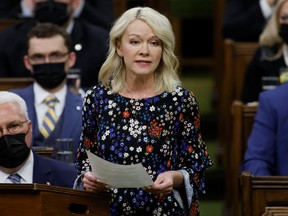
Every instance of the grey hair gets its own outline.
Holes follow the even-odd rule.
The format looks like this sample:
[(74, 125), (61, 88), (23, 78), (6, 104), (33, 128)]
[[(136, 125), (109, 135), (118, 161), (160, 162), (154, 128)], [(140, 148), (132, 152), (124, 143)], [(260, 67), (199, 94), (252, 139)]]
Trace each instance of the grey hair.
[(28, 111), (26, 103), (23, 98), (16, 94), (11, 92), (5, 91), (0, 91), (0, 104), (12, 103), (19, 107), (20, 109), (21, 114), (27, 119), (28, 119)]

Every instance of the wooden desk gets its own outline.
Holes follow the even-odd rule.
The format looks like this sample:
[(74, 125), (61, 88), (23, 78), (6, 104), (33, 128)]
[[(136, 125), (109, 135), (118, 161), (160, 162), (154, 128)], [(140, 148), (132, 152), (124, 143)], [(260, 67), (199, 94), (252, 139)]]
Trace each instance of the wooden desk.
[(55, 216), (82, 215), (109, 216), (109, 202), (110, 196), (106, 193), (98, 193), (53, 186), (38, 184), (0, 184), (0, 191), (1, 197), (0, 208), (1, 216), (40, 216)]

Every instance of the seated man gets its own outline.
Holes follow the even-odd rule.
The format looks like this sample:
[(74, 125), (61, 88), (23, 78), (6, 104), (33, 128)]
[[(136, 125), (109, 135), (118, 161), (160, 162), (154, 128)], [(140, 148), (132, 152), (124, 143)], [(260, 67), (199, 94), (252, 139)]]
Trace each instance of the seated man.
[(0, 91), (0, 183), (33, 183), (46, 184), (56, 186), (68, 187), (72, 188), (77, 174), (75, 167), (69, 165), (63, 162), (39, 155), (30, 149), (32, 142), (32, 122), (28, 119), (27, 107), (24, 100), (19, 96), (13, 93), (5, 91)]
[(257, 113), (251, 133), (248, 140), (248, 146), (245, 154), (244, 161), (241, 167), (241, 170), (247, 170), (256, 176), (269, 176), (271, 175), (288, 176), (288, 159), (287, 155), (288, 151), (288, 138), (287, 134), (288, 128), (288, 84), (286, 83), (277, 87), (274, 89), (260, 93)]
[(12, 26), (0, 31), (0, 77), (26, 77), (30, 75), (29, 72), (21, 61), (27, 50), (26, 36), (30, 29), (38, 24), (47, 22), (57, 24), (66, 30), (71, 36), (71, 48), (76, 53), (77, 57), (76, 61), (71, 70), (74, 73), (80, 73), (81, 79), (81, 87), (86, 90), (91, 87), (97, 84), (98, 72), (104, 61), (108, 50), (109, 30), (105, 28), (91, 24), (81, 18), (74, 18), (73, 13), (77, 9), (80, 0), (34, 0), (30, 2), (33, 14), (33, 18), (24, 20), (18, 24)]
[[(71, 51), (70, 40), (69, 36), (66, 31), (56, 25), (49, 23), (42, 23), (32, 28), (28, 35), (28, 53), (24, 57), (24, 62), (26, 67), (30, 72), (35, 81), (33, 84), (23, 89), (12, 89), (11, 91), (21, 96), (27, 102), (29, 117), (33, 124), (33, 135), (32, 146), (49, 146), (54, 147), (56, 138), (73, 138), (75, 146), (75, 155), (76, 153), (80, 138), (82, 121), (81, 110), (83, 100), (81, 96), (73, 94), (68, 88), (66, 82), (67, 73), (74, 64), (76, 59), (75, 53)], [(50, 101), (46, 100), (52, 96), (55, 98)]]

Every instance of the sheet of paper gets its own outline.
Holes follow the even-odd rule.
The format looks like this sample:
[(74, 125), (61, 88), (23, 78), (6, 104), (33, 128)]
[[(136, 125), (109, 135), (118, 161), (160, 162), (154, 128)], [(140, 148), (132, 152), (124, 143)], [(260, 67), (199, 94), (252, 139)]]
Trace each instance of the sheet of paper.
[(92, 172), (103, 182), (107, 184), (113, 188), (138, 188), (151, 185), (153, 184), (153, 182), (141, 163), (129, 165), (124, 165), (112, 163), (101, 158), (97, 156), (89, 151), (86, 151), (92, 167)]

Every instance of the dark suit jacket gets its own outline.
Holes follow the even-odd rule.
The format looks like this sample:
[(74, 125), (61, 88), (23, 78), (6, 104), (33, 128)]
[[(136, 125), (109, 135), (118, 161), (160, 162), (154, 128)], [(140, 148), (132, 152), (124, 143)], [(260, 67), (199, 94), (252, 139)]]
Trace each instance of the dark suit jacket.
[[(97, 83), (99, 70), (106, 58), (108, 47), (109, 32), (108, 30), (91, 24), (79, 19), (74, 19), (75, 21), (71, 36), (73, 49), (76, 53), (77, 57), (76, 62), (73, 68), (81, 70), (81, 75), (82, 79), (81, 83), (82, 87), (87, 88), (93, 86)], [(29, 71), (25, 67), (23, 61), (23, 57), (27, 52), (26, 35), (32, 27), (36, 25), (36, 21), (29, 19), (21, 23), (8, 28), (0, 32), (0, 77), (24, 77), (31, 76)], [(75, 49), (76, 45), (81, 45), (81, 50)]]
[(113, 8), (113, 4), (112, 0), (85, 0), (85, 4), (82, 12), (79, 17), (93, 24), (106, 28), (106, 29), (110, 30), (114, 20), (115, 20)]
[[(15, 15), (11, 16), (12, 14), (18, 14), (20, 12), (20, 1), (22, 0), (4, 0), (0, 1), (0, 18), (14, 18), (14, 16)], [(17, 9), (19, 6), (19, 10), (18, 12), (18, 8), (17, 11), (16, 12), (16, 7)]]
[[(85, 0), (85, 3), (81, 15), (80, 13), (80, 18), (81, 18), (91, 23), (96, 25), (107, 29), (110, 30), (112, 24), (115, 18), (114, 15), (113, 4), (112, 0)], [(0, 18), (17, 19), (21, 19), (22, 17), (22, 10), (20, 6), (20, 0), (3, 0), (1, 1), (0, 2)]]
[(231, 38), (237, 41), (258, 41), (259, 36), (263, 30), (266, 20), (263, 15), (260, 7), (259, 0), (227, 0), (224, 15), (223, 30), (223, 34), (224, 38)]
[(82, 112), (81, 114), (82, 108), (83, 100), (80, 96), (76, 96), (68, 90), (67, 94), (64, 109), (60, 118), (57, 123), (55, 128), (47, 139), (45, 140), (39, 130), (36, 112), (34, 104), (34, 96), (33, 85), (31, 85), (26, 88), (22, 89), (14, 89), (10, 90), (22, 97), (25, 101), (27, 105), (29, 118), (32, 122), (33, 132), (33, 137), (32, 146), (54, 146), (56, 138), (73, 138), (75, 146), (74, 150), (75, 154), (75, 160), (78, 147), (80, 141), (80, 137), (82, 128)]
[(54, 186), (57, 186), (73, 188), (73, 184), (77, 176), (77, 172), (76, 168), (70, 165), (63, 162), (39, 155), (37, 153), (33, 152), (34, 157), (33, 174), (33, 183), (45, 184), (49, 183)]
[(248, 148), (245, 154), (245, 158), (241, 168), (241, 170), (248, 170), (254, 175), (262, 176), (271, 175), (279, 175), (288, 176), (288, 159), (287, 155), (288, 151), (288, 134), (287, 136), (288, 128), (288, 84), (283, 84), (272, 90), (266, 91), (260, 94), (259, 100), (259, 104), (252, 131), (248, 140)]
[(242, 95), (241, 100), (245, 103), (249, 102), (258, 101), (258, 97), (259, 95), (262, 90), (262, 78), (265, 76), (274, 76), (279, 77), (279, 73), (281, 68), (287, 68), (286, 64), (285, 64), (283, 56), (275, 60), (271, 61), (262, 58), (266, 55), (272, 55), (268, 53), (275, 53), (278, 48), (278, 47), (273, 48), (265, 47), (261, 47), (257, 49), (251, 62), (248, 66), (245, 76), (242, 91)]

